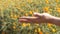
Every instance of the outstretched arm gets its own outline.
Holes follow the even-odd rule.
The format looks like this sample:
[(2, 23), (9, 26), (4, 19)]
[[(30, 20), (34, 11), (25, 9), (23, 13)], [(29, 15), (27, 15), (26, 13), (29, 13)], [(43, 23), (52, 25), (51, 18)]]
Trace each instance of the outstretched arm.
[(34, 13), (34, 17), (21, 17), (19, 20), (19, 22), (23, 22), (30, 23), (40, 23), (38, 24), (43, 23), (50, 23), (60, 26), (60, 18), (56, 17), (53, 16), (47, 13), (41, 13), (43, 14), (38, 13)]

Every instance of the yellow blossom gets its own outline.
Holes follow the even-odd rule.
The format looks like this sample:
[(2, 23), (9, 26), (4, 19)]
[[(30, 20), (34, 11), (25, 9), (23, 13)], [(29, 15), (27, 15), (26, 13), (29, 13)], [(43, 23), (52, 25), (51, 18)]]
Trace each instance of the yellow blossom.
[(28, 13), (26, 13), (25, 16), (28, 16)]
[(36, 24), (36, 26), (39, 26), (39, 24)]
[(29, 14), (33, 14), (33, 11), (29, 11)]
[(50, 11), (49, 10), (49, 7), (45, 7), (42, 9), (46, 12)]
[(22, 26), (25, 27), (26, 27), (26, 23), (23, 23)]
[(57, 8), (57, 11), (60, 12), (60, 8)]
[(52, 12), (50, 11), (46, 12), (50, 14)]
[(48, 4), (50, 2), (47, 0), (44, 1)]
[(28, 23), (27, 26), (30, 26), (32, 24)]
[(16, 15), (14, 15), (15, 20), (18, 16)]
[(32, 3), (32, 0), (27, 0), (28, 3)]
[(10, 17), (13, 18), (13, 14), (11, 14)]
[(42, 29), (38, 28), (38, 32), (42, 31), (40, 30)]
[(16, 26), (13, 26), (13, 29), (16, 29)]
[(56, 32), (56, 30), (54, 29), (52, 29), (52, 32)]
[(35, 31), (36, 32), (38, 32), (36, 28)]
[(49, 28), (53, 25), (49, 23), (47, 24)]
[(56, 0), (56, 2), (59, 2), (59, 0)]

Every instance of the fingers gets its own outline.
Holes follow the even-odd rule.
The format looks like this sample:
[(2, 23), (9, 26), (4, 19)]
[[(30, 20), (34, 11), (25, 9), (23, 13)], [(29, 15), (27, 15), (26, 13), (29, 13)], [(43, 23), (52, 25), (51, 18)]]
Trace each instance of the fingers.
[(19, 19), (19, 22), (26, 22), (24, 23), (31, 22), (29, 20), (25, 19)]
[(21, 17), (18, 19), (36, 19), (38, 17)]
[(26, 22), (27, 23), (28, 22), (32, 22), (32, 20), (38, 18), (36, 17), (20, 17), (19, 20), (19, 22)]

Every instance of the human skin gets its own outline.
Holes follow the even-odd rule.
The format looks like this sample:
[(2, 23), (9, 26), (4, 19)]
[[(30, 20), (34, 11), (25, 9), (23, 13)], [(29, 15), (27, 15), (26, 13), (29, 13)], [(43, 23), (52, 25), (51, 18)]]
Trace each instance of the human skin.
[(20, 22), (23, 23), (21, 22), (30, 23), (40, 23), (38, 24), (43, 23), (50, 23), (60, 26), (60, 18), (58, 17), (53, 16), (47, 13), (41, 13), (43, 14), (37, 13), (32, 14), (35, 16), (32, 17), (28, 16), (27, 18), (26, 16), (22, 17), (19, 18), (19, 22)]

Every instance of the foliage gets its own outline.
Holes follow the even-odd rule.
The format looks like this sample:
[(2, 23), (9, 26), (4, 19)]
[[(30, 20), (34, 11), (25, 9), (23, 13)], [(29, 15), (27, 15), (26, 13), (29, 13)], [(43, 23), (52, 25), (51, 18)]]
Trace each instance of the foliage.
[(53, 24), (47, 23), (37, 24), (36, 22), (35, 24), (31, 23), (21, 23), (17, 20), (19, 20), (19, 17), (26, 16), (33, 16), (34, 11), (35, 12), (44, 13), (48, 13), (54, 16), (59, 17), (60, 17), (60, 0), (0, 0), (0, 34), (59, 34), (60, 32), (60, 27)]

